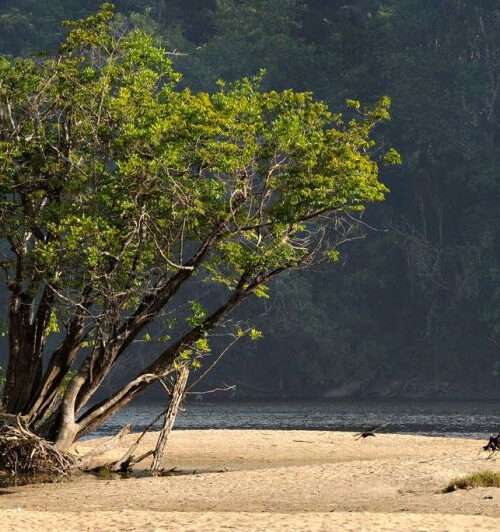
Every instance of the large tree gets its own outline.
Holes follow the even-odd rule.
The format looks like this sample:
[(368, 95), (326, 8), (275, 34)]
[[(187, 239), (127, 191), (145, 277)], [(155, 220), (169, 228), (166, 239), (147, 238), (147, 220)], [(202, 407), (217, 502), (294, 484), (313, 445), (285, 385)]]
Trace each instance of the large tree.
[[(112, 6), (105, 4), (95, 16), (69, 24), (69, 33), (56, 58), (0, 59), (0, 225), (2, 265), (10, 298), (8, 312), (9, 352), (3, 403), (6, 413), (21, 414), (32, 430), (48, 438), (63, 450), (100, 424), (150, 384), (173, 371), (178, 360), (192, 361), (207, 351), (209, 332), (225, 320), (231, 311), (251, 295), (267, 296), (267, 284), (284, 271), (311, 263), (315, 258), (335, 255), (367, 202), (383, 200), (386, 189), (378, 178), (378, 163), (369, 155), (375, 145), (370, 136), (375, 123), (388, 118), (388, 99), (362, 113), (357, 102), (351, 102), (353, 118), (346, 122), (307, 93), (258, 91), (258, 80), (244, 80), (209, 94), (177, 89), (178, 76), (166, 52), (142, 31), (125, 31), (114, 23)], [(90, 402), (108, 375), (155, 323), (156, 331), (168, 312), (183, 318), (173, 326), (169, 317), (154, 359), (143, 367), (136, 363), (127, 383), (96, 403)], [(393, 163), (398, 157), (391, 149), (384, 159)], [(198, 282), (197, 293), (188, 287)]]

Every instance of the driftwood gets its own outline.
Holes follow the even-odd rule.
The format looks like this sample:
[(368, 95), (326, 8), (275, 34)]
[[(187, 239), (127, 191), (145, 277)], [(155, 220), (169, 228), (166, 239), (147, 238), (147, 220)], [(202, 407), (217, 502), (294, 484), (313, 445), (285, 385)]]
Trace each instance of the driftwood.
[(184, 395), (189, 375), (189, 370), (187, 366), (182, 366), (179, 371), (176, 383), (173, 390), (169, 406), (164, 421), (164, 425), (158, 439), (156, 447), (153, 453), (153, 460), (150, 470), (155, 474), (160, 473), (163, 468), (166, 445), (169, 435), (173, 427), (174, 422)]
[(131, 425), (126, 425), (115, 435), (106, 439), (80, 458), (77, 463), (78, 468), (85, 470), (90, 470), (102, 467), (110, 467), (116, 463), (114, 461), (110, 463), (109, 459), (104, 458), (104, 454), (120, 443), (124, 436), (125, 436), (131, 432)]
[(155, 450), (150, 450), (137, 457), (133, 454), (137, 448), (140, 442), (144, 436), (156, 422), (161, 417), (162, 413), (148, 426), (134, 443), (122, 457), (117, 461), (111, 465), (111, 470), (114, 472), (120, 472), (125, 473), (131, 470), (132, 466), (142, 461), (153, 454)]
[(8, 472), (12, 475), (22, 474), (39, 475), (54, 477), (68, 474), (75, 466), (76, 462), (72, 456), (56, 449), (52, 443), (36, 435), (26, 428), (21, 418), (16, 418), (16, 425), (6, 422), (3, 415), (3, 421), (0, 421), (0, 471)]

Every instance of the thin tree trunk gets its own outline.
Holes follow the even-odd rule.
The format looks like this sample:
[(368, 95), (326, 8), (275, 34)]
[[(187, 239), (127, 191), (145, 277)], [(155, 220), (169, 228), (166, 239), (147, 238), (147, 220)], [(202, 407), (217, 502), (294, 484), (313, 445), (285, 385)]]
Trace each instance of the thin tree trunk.
[(151, 467), (151, 471), (155, 474), (157, 474), (163, 469), (165, 452), (167, 441), (174, 424), (180, 405), (185, 394), (185, 390), (189, 374), (189, 370), (187, 366), (182, 366), (178, 373), (178, 377), (173, 391), (168, 410), (165, 416), (164, 425), (162, 430), (160, 433), (154, 453)]
[(42, 380), (42, 383), (37, 392), (33, 397), (34, 399), (28, 412), (31, 421), (36, 424), (44, 419), (53, 406), (61, 389), (61, 385), (68, 374), (75, 360), (80, 348), (80, 344), (78, 342), (69, 349), (64, 345), (57, 349), (52, 358)]
[(251, 294), (251, 288), (236, 293), (222, 306), (204, 321), (203, 325), (195, 327), (175, 343), (159, 355), (157, 359), (146, 368), (133, 380), (121, 389), (91, 408), (80, 417), (78, 421), (80, 429), (77, 439), (81, 437), (100, 425), (108, 418), (124, 406), (153, 381), (170, 373), (173, 364), (181, 351), (191, 345), (217, 324), (223, 318)]
[[(44, 418), (53, 405), (60, 390), (61, 385), (72, 366), (80, 350), (84, 336), (84, 316), (81, 314), (77, 314), (72, 319), (67, 329), (67, 333), (61, 343), (53, 352), (38, 389), (32, 397), (28, 414), (30, 418), (33, 422), (38, 422)], [(86, 309), (92, 304), (91, 293), (91, 288), (88, 286), (83, 290), (81, 308)]]

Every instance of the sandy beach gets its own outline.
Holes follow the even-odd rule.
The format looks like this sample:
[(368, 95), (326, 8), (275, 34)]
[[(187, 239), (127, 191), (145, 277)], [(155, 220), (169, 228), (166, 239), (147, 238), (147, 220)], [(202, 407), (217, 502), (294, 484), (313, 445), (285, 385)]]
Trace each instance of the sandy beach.
[[(485, 470), (500, 471), (500, 456), (490, 459), (480, 450), (482, 442), (474, 440), (387, 434), (356, 441), (352, 433), (300, 431), (224, 430), (178, 430), (172, 434), (168, 451), (168, 467), (188, 471), (194, 474), (156, 478), (98, 479), (85, 475), (63, 483), (33, 485), (0, 489), (0, 530), (355, 530), (500, 530), (500, 490), (496, 488), (480, 488), (443, 494), (441, 490), (453, 479), (468, 473)], [(120, 457), (136, 436), (130, 434), (112, 456)], [(76, 444), (76, 453), (83, 454), (95, 444), (95, 440)], [(140, 446), (145, 450), (154, 445), (155, 434), (148, 434)]]

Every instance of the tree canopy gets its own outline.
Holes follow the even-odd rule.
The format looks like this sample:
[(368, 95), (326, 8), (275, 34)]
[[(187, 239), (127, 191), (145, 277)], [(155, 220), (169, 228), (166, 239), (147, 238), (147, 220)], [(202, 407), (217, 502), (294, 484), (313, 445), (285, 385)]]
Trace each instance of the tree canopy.
[[(99, 424), (151, 383), (173, 371), (177, 363), (196, 363), (210, 348), (208, 334), (251, 294), (267, 298), (267, 284), (282, 272), (307, 265), (321, 257), (337, 258), (337, 246), (350, 237), (355, 218), (369, 202), (381, 201), (387, 189), (378, 179), (378, 164), (371, 154), (375, 145), (371, 135), (374, 125), (389, 118), (387, 96), (367, 110), (350, 100), (351, 115), (347, 120), (308, 93), (260, 91), (258, 78), (223, 84), (211, 93), (183, 89), (166, 50), (156, 45), (152, 36), (138, 29), (128, 30), (114, 21), (112, 5), (104, 3), (99, 12), (83, 20), (67, 23), (69, 32), (57, 55), (33, 58), (0, 58), (0, 232), (3, 254), (2, 265), (9, 293), (9, 357), (3, 401), (7, 412), (24, 415), (29, 425), (64, 448)], [(95, 405), (87, 405), (134, 342), (149, 335), (149, 325), (167, 320), (155, 354), (148, 365), (135, 364), (125, 383)], [(389, 148), (381, 159), (390, 164), (400, 161), (397, 153)], [(193, 298), (188, 287), (195, 282), (201, 292)], [(46, 342), (52, 333), (59, 343)]]

